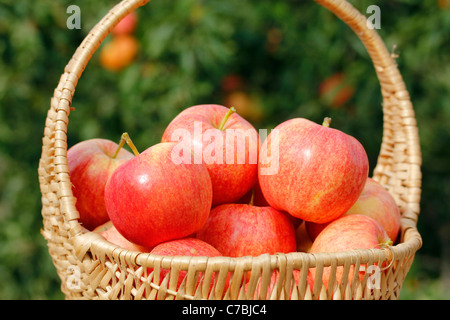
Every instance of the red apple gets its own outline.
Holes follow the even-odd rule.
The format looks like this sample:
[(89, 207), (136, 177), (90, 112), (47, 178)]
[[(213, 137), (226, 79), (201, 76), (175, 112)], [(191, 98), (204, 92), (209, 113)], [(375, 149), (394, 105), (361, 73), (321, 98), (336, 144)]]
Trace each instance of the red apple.
[(172, 161), (172, 151), (176, 143), (167, 142), (154, 145), (116, 169), (108, 181), (105, 188), (105, 202), (107, 211), (111, 220), (119, 232), (130, 241), (139, 245), (147, 247), (152, 247), (162, 242), (185, 237), (201, 229), (206, 221), (211, 207), (212, 195), (211, 181), (206, 167), (202, 164), (177, 164)]
[(213, 206), (236, 201), (245, 195), (257, 182), (257, 176), (259, 141), (259, 135), (255, 128), (246, 120), (234, 112), (233, 108), (229, 109), (220, 105), (197, 105), (185, 109), (170, 122), (163, 135), (162, 142), (171, 141), (178, 142), (178, 162), (192, 162), (196, 163), (203, 162), (207, 167), (211, 177), (213, 192)]
[[(159, 255), (164, 256), (204, 256), (208, 257), (223, 256), (216, 248), (209, 244), (201, 240), (194, 238), (184, 238), (169, 241), (161, 243), (156, 246), (151, 250), (151, 254)], [(178, 289), (186, 275), (186, 271), (179, 271), (178, 276), (177, 285), (177, 289)], [(160, 281), (161, 283), (169, 271), (165, 269), (161, 269), (160, 276)], [(197, 286), (201, 279), (200, 275), (197, 281)], [(211, 286), (214, 284), (214, 279), (212, 279)]]
[[(392, 245), (392, 242), (381, 225), (373, 219), (363, 215), (355, 214), (340, 218), (330, 223), (317, 237), (311, 246), (310, 253), (329, 252), (336, 252), (347, 251), (357, 249), (374, 249), (384, 245)], [(324, 286), (328, 287), (330, 272), (330, 267), (324, 267), (322, 279)], [(336, 271), (336, 282), (341, 283), (344, 270), (341, 265)], [(353, 278), (354, 266), (351, 266), (350, 268), (348, 281), (352, 282)], [(311, 269), (312, 278), (315, 279), (315, 269)], [(361, 281), (365, 271), (360, 271)]]
[(122, 248), (129, 250), (137, 251), (142, 252), (150, 252), (150, 249), (135, 244), (129, 241), (120, 234), (110, 220), (94, 229), (93, 231), (98, 233), (104, 237), (108, 241)]
[(138, 20), (138, 16), (137, 16), (136, 12), (132, 11), (127, 15), (115, 26), (111, 32), (112, 34), (116, 36), (117, 35), (130, 34), (134, 32), (136, 28)]
[[(368, 216), (378, 221), (385, 230), (390, 239), (394, 241), (396, 240), (400, 230), (400, 222), (401, 216), (399, 208), (393, 196), (380, 184), (371, 178), (367, 178), (365, 187), (356, 203), (341, 217), (353, 214), (360, 214)], [(328, 223), (324, 224), (318, 224), (307, 221), (306, 226), (308, 233), (312, 239), (315, 239), (320, 232), (325, 228)]]
[[(320, 125), (308, 120), (300, 118), (295, 118), (284, 122), (273, 129), (264, 142), (260, 150), (259, 175), (259, 182), (265, 198), (273, 208), (285, 211), (296, 217), (306, 221), (312, 221), (318, 223), (325, 223), (333, 220), (345, 213), (356, 202), (362, 191), (367, 178), (369, 168), (367, 154), (359, 141), (337, 129), (330, 128), (327, 121)], [(265, 172), (269, 168), (279, 168), (270, 172)]]
[(272, 254), (279, 252), (287, 253), (296, 251), (296, 247), (295, 230), (290, 220), (282, 213), (270, 207), (260, 207), (244, 204), (223, 204), (211, 210), (209, 218), (203, 227), (197, 234), (197, 238), (209, 243), (219, 250), (225, 256), (237, 257), (244, 256), (258, 256), (265, 253)]
[(104, 192), (107, 181), (115, 169), (122, 164), (133, 158), (133, 153), (121, 148), (117, 155), (114, 155), (119, 148), (118, 144), (112, 141), (105, 139), (90, 139), (78, 143), (71, 147), (67, 152), (67, 158), (72, 189), (74, 195), (77, 200), (76, 207), (80, 216), (79, 221), (86, 229), (91, 230), (104, 223), (109, 220), (104, 201)]

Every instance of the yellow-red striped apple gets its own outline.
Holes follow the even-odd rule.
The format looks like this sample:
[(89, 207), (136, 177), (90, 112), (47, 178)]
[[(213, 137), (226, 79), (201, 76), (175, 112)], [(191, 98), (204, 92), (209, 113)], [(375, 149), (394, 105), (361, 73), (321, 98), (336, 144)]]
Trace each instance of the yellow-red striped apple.
[(204, 163), (207, 167), (211, 177), (213, 192), (213, 206), (236, 201), (245, 195), (257, 182), (257, 177), (259, 142), (259, 135), (253, 125), (236, 113), (234, 109), (218, 105), (209, 104), (193, 106), (182, 111), (170, 122), (163, 135), (161, 142), (174, 141), (178, 143), (178, 161), (185, 162)]
[[(273, 208), (285, 211), (296, 217), (306, 221), (312, 221), (318, 223), (325, 223), (333, 220), (345, 213), (356, 202), (364, 187), (368, 174), (369, 167), (367, 155), (363, 146), (357, 139), (339, 130), (330, 128), (327, 119), (320, 125), (303, 118), (296, 118), (285, 121), (274, 128), (263, 143), (260, 150), (259, 173), (259, 182), (265, 198)], [(276, 167), (278, 164), (278, 171), (270, 174), (264, 174), (264, 169), (268, 167)], [(273, 148), (277, 148), (277, 156), (273, 156)], [(277, 141), (271, 142), (275, 136)]]
[(212, 245), (225, 256), (235, 257), (248, 256), (256, 256), (267, 253), (272, 254), (279, 252), (287, 253), (296, 251), (296, 244), (295, 231), (292, 223), (285, 214), (270, 207), (259, 207), (246, 204), (223, 204), (212, 209), (207, 221), (201, 230), (197, 233), (196, 237)]
[[(368, 216), (378, 221), (385, 230), (389, 237), (394, 241), (397, 239), (400, 229), (400, 222), (401, 216), (399, 208), (393, 196), (380, 184), (371, 178), (368, 178), (365, 186), (360, 196), (356, 202), (343, 216), (354, 214), (360, 214)], [(306, 226), (308, 233), (312, 239), (315, 239), (322, 229), (323, 230), (328, 223), (324, 224), (318, 224), (307, 221)]]
[(88, 139), (80, 142), (71, 147), (67, 152), (67, 158), (73, 194), (76, 199), (76, 207), (80, 216), (79, 221), (85, 228), (91, 231), (95, 228), (109, 220), (104, 201), (104, 192), (107, 181), (116, 168), (122, 164), (133, 158), (133, 154), (125, 149), (119, 148), (118, 144), (107, 139)]
[[(380, 248), (385, 245), (392, 245), (392, 242), (381, 225), (376, 221), (370, 217), (358, 214), (354, 214), (337, 219), (329, 224), (319, 234), (311, 246), (310, 253), (327, 253), (347, 251), (358, 249), (373, 249)], [(328, 287), (330, 275), (330, 267), (324, 267), (323, 271), (322, 280), (325, 287)], [(336, 283), (340, 283), (343, 279), (344, 266), (339, 266), (336, 270)], [(350, 266), (348, 281), (353, 281), (354, 266)], [(316, 269), (311, 269), (312, 278), (315, 280)], [(359, 271), (361, 281), (365, 271)]]

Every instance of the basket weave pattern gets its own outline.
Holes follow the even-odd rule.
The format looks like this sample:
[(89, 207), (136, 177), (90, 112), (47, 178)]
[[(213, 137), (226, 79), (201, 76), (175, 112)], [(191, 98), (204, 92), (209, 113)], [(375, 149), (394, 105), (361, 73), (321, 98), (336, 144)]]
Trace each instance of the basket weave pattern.
[[(109, 11), (84, 39), (67, 65), (54, 92), (45, 124), (42, 151), (38, 172), (42, 197), (43, 237), (47, 240), (49, 252), (61, 281), (61, 288), (67, 299), (322, 299), (397, 299), (416, 252), (422, 246), (422, 240), (417, 228), (421, 190), (421, 154), (416, 121), (411, 101), (394, 59), (387, 50), (383, 42), (375, 31), (367, 27), (365, 16), (344, 0), (315, 0), (320, 4), (331, 11), (351, 28), (364, 44), (371, 58), (380, 83), (383, 100), (383, 134), (381, 147), (373, 178), (387, 188), (397, 201), (402, 213), (400, 242), (393, 247), (332, 253), (294, 253), (235, 258), (225, 257), (165, 257), (125, 250), (108, 242), (98, 234), (89, 232), (80, 225), (73, 195), (67, 162), (67, 130), (71, 104), (77, 83), (91, 57), (115, 25), (130, 12), (146, 4), (149, 0), (124, 0)], [(362, 282), (357, 275), (359, 269), (373, 264), (386, 266), (381, 273), (378, 286), (367, 285), (371, 278), (367, 272)], [(345, 274), (356, 272), (350, 283), (345, 276), (339, 285), (332, 287), (337, 268), (342, 268)], [(331, 268), (330, 288), (324, 287), (320, 281), (322, 272), (327, 267)], [(315, 268), (316, 280), (311, 289), (306, 277), (311, 268)], [(177, 290), (178, 271), (188, 271), (181, 285)], [(170, 271), (162, 278), (161, 269)], [(299, 277), (294, 277), (294, 270), (299, 270)], [(278, 278), (271, 284), (274, 275)]]

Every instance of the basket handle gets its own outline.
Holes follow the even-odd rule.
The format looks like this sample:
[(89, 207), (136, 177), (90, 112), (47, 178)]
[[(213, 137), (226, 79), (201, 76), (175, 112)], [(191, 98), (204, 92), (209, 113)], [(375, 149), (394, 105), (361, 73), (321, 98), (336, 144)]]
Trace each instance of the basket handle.
[[(79, 214), (75, 207), (75, 200), (72, 192), (67, 161), (67, 128), (72, 100), (78, 81), (92, 56), (110, 32), (126, 15), (149, 2), (151, 0), (124, 0), (112, 8), (92, 29), (76, 50), (68, 64), (67, 64), (51, 99), (51, 105), (47, 115), (44, 132), (42, 152), (38, 172), (41, 189), (43, 206), (42, 213), (44, 220), (44, 230), (42, 231), (44, 238), (54, 240), (51, 230), (59, 225), (59, 233), (68, 238), (81, 234), (84, 228), (78, 223)], [(62, 215), (64, 222), (59, 221)]]
[(331, 11), (351, 28), (364, 44), (371, 58), (381, 86), (381, 92), (383, 99), (383, 134), (381, 148), (374, 171), (373, 178), (388, 188), (396, 199), (402, 212), (402, 218), (411, 220), (409, 224), (416, 225), (420, 210), (421, 183), (422, 179), (421, 170), (422, 159), (417, 124), (413, 107), (405, 84), (393, 56), (386, 48), (384, 43), (374, 28), (368, 28), (366, 17), (345, 0), (314, 0)]
[[(417, 127), (413, 109), (409, 95), (395, 62), (375, 30), (367, 27), (366, 17), (345, 0), (314, 0), (331, 11), (353, 29), (365, 46), (373, 62), (381, 87), (384, 118), (383, 137), (380, 154), (374, 172), (374, 178), (392, 191), (402, 211), (403, 217), (411, 220), (411, 224), (415, 225), (418, 219), (421, 185), (421, 155)], [(77, 83), (91, 57), (118, 22), (135, 9), (147, 3), (151, 0), (123, 0), (109, 11), (105, 17), (97, 23), (82, 42), (65, 68), (52, 98), (46, 121), (41, 158), (39, 164), (39, 177), (43, 199), (43, 216), (49, 220), (47, 230), (58, 224), (61, 217), (55, 214), (55, 206), (64, 220), (63, 224), (70, 237), (82, 233), (82, 228), (78, 221), (78, 213), (75, 207), (75, 200), (72, 193), (67, 162), (67, 129), (70, 107)]]

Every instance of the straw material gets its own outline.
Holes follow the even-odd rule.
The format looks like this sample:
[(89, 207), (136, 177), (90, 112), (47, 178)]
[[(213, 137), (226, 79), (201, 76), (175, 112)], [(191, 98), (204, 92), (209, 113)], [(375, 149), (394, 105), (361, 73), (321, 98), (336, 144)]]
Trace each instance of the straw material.
[[(397, 299), (416, 252), (422, 246), (422, 239), (417, 229), (421, 191), (421, 154), (416, 121), (411, 101), (394, 59), (388, 51), (376, 31), (368, 28), (366, 24), (366, 17), (345, 0), (315, 0), (332, 12), (349, 26), (363, 42), (372, 60), (380, 83), (383, 100), (383, 134), (381, 147), (373, 178), (387, 188), (397, 201), (402, 214), (400, 243), (391, 247), (333, 253), (294, 253), (235, 258), (227, 257), (166, 257), (129, 251), (112, 244), (96, 233), (89, 232), (80, 225), (71, 186), (67, 161), (67, 129), (72, 99), (78, 81), (91, 57), (114, 26), (130, 12), (146, 4), (149, 0), (125, 0), (114, 7), (88, 34), (67, 65), (54, 92), (45, 124), (42, 151), (38, 172), (42, 196), (43, 236), (47, 240), (49, 252), (61, 281), (61, 288), (67, 299), (322, 299)], [(357, 275), (358, 270), (374, 264), (385, 267), (380, 273), (378, 285), (370, 285), (372, 280), (368, 271), (362, 280)], [(337, 269), (343, 269), (344, 275), (356, 273), (351, 282), (344, 276), (340, 285), (334, 285)], [(328, 267), (331, 271), (329, 287), (324, 287), (320, 280), (323, 270)], [(177, 290), (177, 277), (180, 270), (188, 271)], [(310, 286), (307, 275), (314, 268), (317, 280)], [(169, 270), (165, 276), (160, 271), (164, 269)]]

